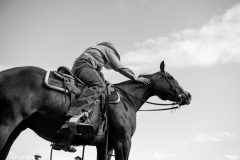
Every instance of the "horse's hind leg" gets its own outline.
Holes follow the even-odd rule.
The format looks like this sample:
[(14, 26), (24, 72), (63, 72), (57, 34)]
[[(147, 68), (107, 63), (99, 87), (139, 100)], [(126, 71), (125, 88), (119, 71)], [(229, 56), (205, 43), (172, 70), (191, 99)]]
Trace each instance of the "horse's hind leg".
[(22, 124), (18, 125), (11, 133), (12, 128), (11, 130), (12, 127), (6, 126), (0, 126), (0, 142), (1, 146), (0, 151), (0, 160), (5, 160), (14, 141), (18, 136), (25, 128), (23, 125), (24, 124)]
[(11, 133), (11, 131), (15, 128), (12, 128), (6, 124), (5, 126), (5, 124), (1, 125), (0, 123), (0, 151), (2, 151), (2, 149), (4, 146), (7, 140)]

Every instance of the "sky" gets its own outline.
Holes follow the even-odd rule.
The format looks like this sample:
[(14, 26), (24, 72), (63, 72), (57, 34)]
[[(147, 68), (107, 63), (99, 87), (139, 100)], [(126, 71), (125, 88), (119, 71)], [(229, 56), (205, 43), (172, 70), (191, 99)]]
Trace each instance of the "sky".
[[(136, 74), (158, 72), (160, 61), (165, 60), (166, 70), (175, 77), (183, 88), (191, 93), (193, 98), (191, 104), (175, 111), (151, 112), (137, 112), (137, 128), (132, 140), (132, 146), (129, 159), (150, 160), (240, 160), (240, 136), (239, 119), (240, 107), (238, 101), (240, 97), (239, 91), (240, 87), (240, 4), (239, 0), (124, 0), (90, 0), (86, 1), (80, 0), (40, 0), (0, 0), (0, 70), (20, 66), (34, 66), (41, 67), (47, 70), (55, 70), (59, 66), (64, 65), (71, 68), (73, 62), (86, 48), (103, 41), (113, 42), (121, 55), (123, 64), (133, 69)], [(49, 159), (50, 149), (50, 142), (39, 137), (32, 131), (27, 129), (17, 138), (11, 149), (7, 160), (32, 160), (34, 154), (41, 154), (43, 160)], [(53, 151), (53, 159), (64, 160), (72, 160), (76, 156), (81, 154), (82, 147), (77, 147), (78, 153), (70, 153)], [(111, 82), (116, 83), (126, 80), (123, 76), (113, 72), (104, 70), (105, 78)], [(96, 158), (95, 148), (87, 146), (85, 156), (86, 160)], [(145, 103), (142, 108), (147, 109), (156, 107)], [(159, 99), (155, 97), (149, 99), (154, 102), (163, 102)]]

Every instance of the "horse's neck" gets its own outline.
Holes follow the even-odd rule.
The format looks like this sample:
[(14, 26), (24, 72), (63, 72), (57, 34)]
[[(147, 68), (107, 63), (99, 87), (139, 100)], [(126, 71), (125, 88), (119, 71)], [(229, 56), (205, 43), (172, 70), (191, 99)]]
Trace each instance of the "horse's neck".
[[(121, 83), (117, 85), (119, 87), (127, 93), (131, 95), (132, 96), (126, 95), (127, 96), (129, 100), (130, 99), (134, 106), (136, 110), (139, 110), (140, 108), (144, 103), (147, 99), (153, 95), (152, 93), (151, 86), (149, 85), (145, 85), (141, 83), (137, 82), (130, 81), (122, 83)], [(141, 100), (138, 100), (139, 99), (141, 99)], [(137, 97), (135, 98), (133, 97)]]

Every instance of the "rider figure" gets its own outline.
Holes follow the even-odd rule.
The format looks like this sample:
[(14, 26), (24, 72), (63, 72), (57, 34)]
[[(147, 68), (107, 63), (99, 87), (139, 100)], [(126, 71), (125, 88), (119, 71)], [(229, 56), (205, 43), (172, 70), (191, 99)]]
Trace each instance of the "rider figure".
[[(112, 43), (108, 42), (103, 42), (96, 45), (86, 49), (75, 61), (72, 68), (73, 75), (83, 81), (88, 87), (87, 87), (76, 101), (70, 108), (67, 114), (67, 117), (73, 117), (68, 121), (70, 122), (82, 112), (79, 109), (79, 107), (84, 108), (94, 103), (101, 95), (105, 91), (106, 87), (101, 71), (104, 66), (107, 69), (112, 69), (120, 73), (130, 79), (138, 81), (143, 83), (147, 85), (147, 84), (151, 83), (149, 79), (142, 77), (136, 77), (133, 71), (128, 68), (123, 66), (120, 61), (120, 56)], [(60, 131), (65, 128), (68, 127), (67, 123), (63, 125)], [(78, 125), (78, 120), (75, 120), (75, 125)], [(90, 123), (87, 127), (91, 126)]]
[(107, 69), (112, 69), (120, 73), (130, 79), (138, 81), (146, 84), (150, 83), (148, 79), (143, 77), (136, 77), (132, 70), (128, 68), (123, 66), (120, 61), (120, 56), (112, 43), (108, 42), (103, 42), (96, 45), (86, 49), (75, 61), (72, 68), (72, 72), (74, 76), (82, 80), (88, 87), (83, 92), (76, 102), (71, 105), (69, 112), (68, 110), (67, 116), (72, 117), (76, 116), (80, 114), (81, 110), (78, 109), (79, 107), (84, 108), (94, 103), (104, 91), (105, 91), (106, 87), (101, 71), (104, 66)]

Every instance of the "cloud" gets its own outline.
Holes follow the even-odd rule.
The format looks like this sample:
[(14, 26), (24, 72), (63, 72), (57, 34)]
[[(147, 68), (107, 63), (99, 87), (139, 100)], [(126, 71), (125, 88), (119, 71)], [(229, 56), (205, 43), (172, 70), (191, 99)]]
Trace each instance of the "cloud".
[(220, 142), (227, 138), (235, 136), (227, 131), (224, 132), (215, 134), (199, 134), (194, 137), (194, 141), (198, 142), (196, 143), (201, 143), (201, 144), (209, 142)]
[(236, 155), (225, 154), (227, 155), (223, 156), (228, 160), (240, 160), (240, 156)]
[(239, 39), (240, 31), (240, 4), (228, 10), (222, 15), (213, 17), (208, 23), (197, 29), (186, 29), (172, 34), (167, 37), (160, 37), (146, 40), (140, 43), (135, 44), (136, 48), (135, 50), (127, 52), (122, 59), (126, 59), (125, 64), (139, 70), (147, 67), (145, 66), (153, 66), (159, 65), (161, 60), (166, 60), (168, 66), (175, 67), (185, 67), (200, 66), (202, 67), (225, 63), (240, 62), (240, 37)]

